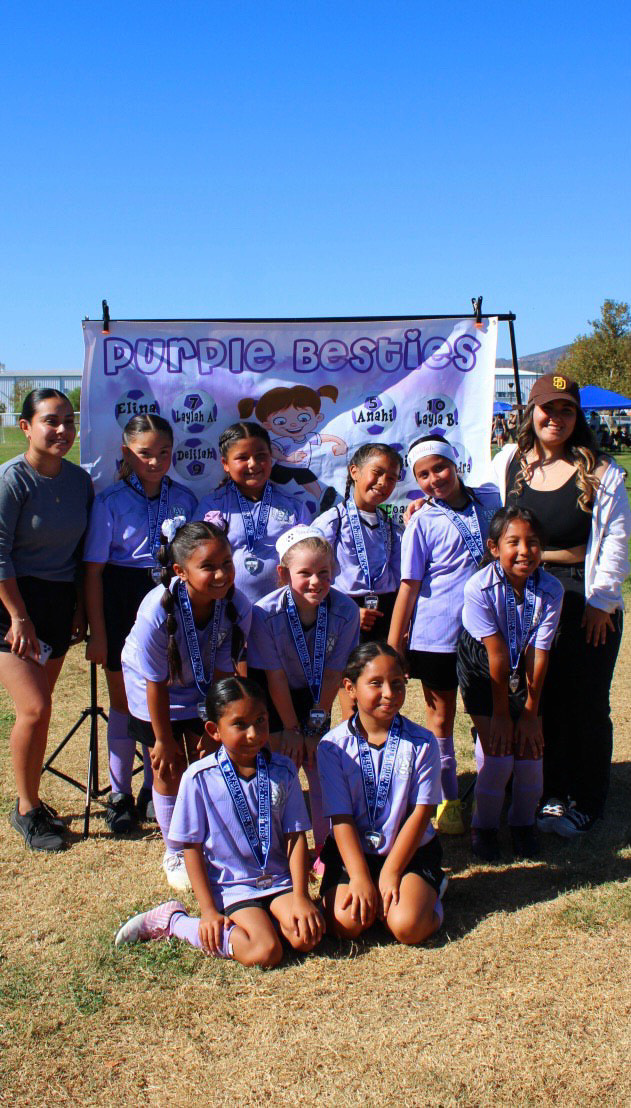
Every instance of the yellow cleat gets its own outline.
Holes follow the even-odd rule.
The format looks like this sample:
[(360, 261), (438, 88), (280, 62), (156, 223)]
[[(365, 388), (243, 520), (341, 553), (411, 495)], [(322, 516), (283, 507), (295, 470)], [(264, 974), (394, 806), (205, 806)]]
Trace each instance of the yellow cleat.
[(462, 805), (459, 799), (445, 800), (437, 807), (436, 823), (436, 827), (442, 834), (451, 835), (464, 835), (465, 829), (462, 814)]

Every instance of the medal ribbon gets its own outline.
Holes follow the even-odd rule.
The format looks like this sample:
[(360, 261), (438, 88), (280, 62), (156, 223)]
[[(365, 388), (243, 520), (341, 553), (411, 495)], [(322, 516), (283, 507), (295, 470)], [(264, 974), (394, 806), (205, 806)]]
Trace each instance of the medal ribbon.
[(325, 600), (318, 607), (314, 641), (314, 657), (312, 665), (305, 637), (291, 589), (287, 587), (286, 592), (286, 604), (287, 616), (295, 647), (306, 679), (311, 692), (314, 704), (318, 704), (320, 699), (326, 652), (328, 620), (328, 612)]
[(141, 496), (145, 499), (147, 509), (148, 527), (148, 540), (149, 552), (155, 565), (157, 565), (157, 554), (162, 541), (161, 535), (162, 525), (168, 514), (169, 489), (170, 485), (169, 479), (165, 476), (161, 481), (158, 508), (154, 526), (152, 524), (150, 501), (137, 475), (132, 472), (127, 479), (130, 486)]
[(236, 772), (223, 746), (217, 752), (217, 761), (253, 855), (260, 869), (265, 872), (271, 844), (271, 792), (268, 766), (264, 755), (259, 751), (256, 760), (256, 773), (258, 800), (258, 831), (254, 824), (244, 793)]
[(434, 499), (433, 503), (452, 523), (458, 531), (476, 565), (479, 565), (485, 553), (478, 515), (474, 504), (472, 504), (473, 512), (466, 520), (461, 514), (455, 512), (444, 500)]
[[(359, 513), (354, 498), (350, 497), (345, 504), (357, 557), (358, 562), (366, 580), (369, 592), (373, 592), (373, 583), (371, 577), (370, 568)], [(387, 566), (390, 555), (391, 545), (391, 530), (383, 514), (376, 510), (377, 519), (380, 537), (383, 543), (385, 551), (385, 560), (382, 566), (375, 575), (374, 580), (378, 580), (383, 574)]]
[(517, 642), (517, 617), (515, 593), (513, 587), (507, 579), (503, 570), (498, 566), (499, 575), (503, 579), (505, 594), (505, 604), (511, 672), (516, 672), (520, 657), (528, 639), (534, 615), (537, 595), (534, 575), (529, 576), (524, 588), (524, 606), (519, 646)]
[(358, 746), (359, 760), (367, 808), (371, 829), (374, 829), (378, 818), (383, 811), (388, 797), (402, 729), (401, 717), (397, 714), (391, 724), (385, 746), (378, 783), (376, 780), (372, 758), (368, 743), (359, 730), (357, 713), (352, 722)]
[(212, 682), (214, 672), (219, 628), (223, 612), (223, 600), (215, 601), (210, 636), (210, 651), (208, 677), (206, 674), (190, 600), (186, 586), (182, 580), (178, 579), (176, 586), (176, 594), (181, 614), (183, 626), (195, 682), (201, 696), (205, 699), (208, 688)]
[(248, 551), (253, 554), (256, 542), (266, 533), (272, 498), (272, 483), (267, 480), (261, 501), (256, 530), (254, 525), (253, 516), (248, 500), (244, 497), (233, 480), (231, 486), (236, 495), (243, 523)]

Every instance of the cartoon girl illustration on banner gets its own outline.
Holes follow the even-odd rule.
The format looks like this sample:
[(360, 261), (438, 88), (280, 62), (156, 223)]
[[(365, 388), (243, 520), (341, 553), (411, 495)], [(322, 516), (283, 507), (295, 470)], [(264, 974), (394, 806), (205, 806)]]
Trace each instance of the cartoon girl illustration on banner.
[(243, 420), (249, 418), (253, 411), (257, 419), (270, 435), (275, 463), (271, 475), (273, 481), (286, 486), (292, 479), (319, 502), (320, 511), (326, 510), (335, 500), (335, 490), (331, 487), (324, 489), (310, 467), (314, 451), (326, 443), (331, 443), (334, 457), (347, 454), (347, 444), (337, 436), (319, 433), (316, 429), (325, 418), (321, 410), (321, 397), (329, 397), (334, 403), (338, 396), (338, 388), (332, 385), (325, 385), (316, 390), (302, 385), (292, 387), (276, 387), (263, 394), (258, 401), (248, 398), (242, 399), (238, 405), (239, 414)]

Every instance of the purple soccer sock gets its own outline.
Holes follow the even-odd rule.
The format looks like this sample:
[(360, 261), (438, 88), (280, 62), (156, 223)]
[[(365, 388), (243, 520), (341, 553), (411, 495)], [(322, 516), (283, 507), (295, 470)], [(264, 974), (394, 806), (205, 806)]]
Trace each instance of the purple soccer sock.
[(318, 850), (324, 843), (330, 830), (330, 820), (324, 816), (321, 786), (317, 767), (309, 768), (305, 765), (304, 767), (309, 786), (309, 792), (312, 826), (316, 846)]
[(156, 819), (159, 825), (164, 841), (167, 853), (173, 854), (178, 852), (177, 844), (172, 843), (168, 837), (171, 820), (176, 800), (176, 796), (166, 796), (158, 793), (154, 787), (152, 791), (152, 795)]
[(132, 774), (135, 749), (135, 743), (127, 735), (128, 714), (110, 708), (107, 729), (107, 738), (109, 758), (109, 773), (112, 792), (132, 795)]
[(506, 786), (513, 770), (514, 760), (513, 756), (496, 757), (484, 754), (479, 738), (476, 741), (475, 751), (478, 774), (475, 789), (475, 807), (471, 823), (472, 827), (478, 829), (498, 829), (505, 795)]
[(437, 737), (440, 754), (441, 770), (441, 784), (443, 800), (454, 800), (458, 798), (458, 788), (456, 760), (453, 736), (447, 737)]
[(511, 827), (524, 827), (534, 825), (537, 806), (543, 791), (543, 759), (515, 759), (513, 770), (512, 800), (508, 815), (508, 822)]
[(150, 749), (144, 745), (142, 746), (143, 764), (144, 773), (143, 782), (143, 788), (148, 789), (152, 789), (153, 785), (153, 772), (150, 757)]
[[(172, 915), (170, 923), (170, 935), (187, 942), (195, 948), (201, 949), (202, 945), (199, 936), (199, 927), (200, 919), (196, 917), (191, 917), (179, 911)], [(230, 940), (231, 927), (224, 927), (222, 931), (222, 939), (219, 957), (229, 958), (233, 956)]]
[(444, 907), (441, 900), (437, 899), (434, 905), (434, 913), (438, 919), (438, 926), (437, 930), (441, 927), (444, 920)]

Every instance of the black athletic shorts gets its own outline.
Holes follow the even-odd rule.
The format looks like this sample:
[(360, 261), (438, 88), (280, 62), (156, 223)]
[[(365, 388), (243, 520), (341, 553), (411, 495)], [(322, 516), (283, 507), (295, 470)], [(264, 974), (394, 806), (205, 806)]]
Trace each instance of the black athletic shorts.
[[(316, 475), (308, 469), (297, 466), (286, 466), (279, 463), (275, 463), (270, 474), (272, 481), (283, 485), (287, 484), (293, 480), (299, 485), (302, 486), (318, 481)], [(296, 449), (301, 449), (298, 445)]]
[(292, 892), (291, 889), (280, 890), (276, 890), (263, 896), (259, 896), (248, 899), (238, 901), (224, 909), (224, 915), (229, 917), (235, 912), (241, 909), (248, 908), (260, 908), (267, 912), (271, 916), (270, 907), (273, 901), (279, 897)]
[(456, 667), (457, 652), (449, 653), (444, 653), (414, 650), (408, 650), (409, 677), (421, 680), (427, 687), (438, 692), (455, 690), (458, 686), (458, 679)]
[[(360, 644), (373, 641), (387, 641), (389, 633), (393, 610), (396, 597), (396, 592), (378, 594), (378, 609), (382, 614), (381, 618), (377, 619), (371, 630), (367, 631), (360, 630)], [(365, 596), (349, 596), (361, 608), (365, 607)]]
[(130, 567), (106, 564), (103, 571), (103, 604), (107, 643), (107, 669), (113, 672), (121, 672), (121, 652), (125, 641), (135, 621), (138, 608), (144, 597), (155, 585), (148, 569)]
[[(458, 682), (466, 710), (471, 717), (476, 715), (489, 718), (493, 716), (493, 701), (487, 650), (483, 643), (479, 642), (463, 629), (459, 638), (457, 654), (457, 666)], [(526, 701), (527, 691), (523, 656), (519, 666), (520, 685), (515, 693), (508, 691), (510, 717), (515, 720), (521, 715)]]
[[(438, 895), (444, 876), (444, 872), (441, 865), (442, 859), (442, 849), (438, 836), (434, 836), (428, 843), (418, 848), (404, 869), (404, 875), (411, 872), (421, 876), (434, 890)], [(320, 859), (326, 866), (320, 889), (321, 897), (333, 886), (349, 883), (350, 877), (345, 867), (334, 837), (330, 834), (320, 854)], [(382, 869), (387, 859), (387, 855), (365, 853), (364, 855), (373, 883), (377, 884)]]
[[(76, 606), (77, 590), (74, 582), (63, 582), (51, 581), (31, 576), (23, 576), (16, 579), (17, 586), (24, 601), (27, 613), (34, 625), (38, 638), (52, 648), (49, 658), (59, 658), (65, 655), (70, 645), (73, 619)], [(0, 652), (11, 652), (10, 644), (5, 641), (5, 636), (11, 626), (11, 618), (5, 606), (0, 601)]]
[[(269, 717), (269, 730), (271, 734), (284, 730), (282, 721), (272, 701), (268, 688), (265, 670), (248, 667), (248, 677), (256, 682), (266, 694), (267, 705)], [(296, 715), (301, 725), (307, 720), (310, 710), (313, 706), (313, 699), (309, 688), (289, 689)]]
[[(128, 721), (127, 736), (140, 744), (152, 748), (155, 744), (155, 736), (150, 722), (138, 718), (129, 714)], [(186, 732), (201, 736), (204, 730), (204, 722), (197, 717), (187, 719), (170, 721), (174, 739), (183, 746)]]

